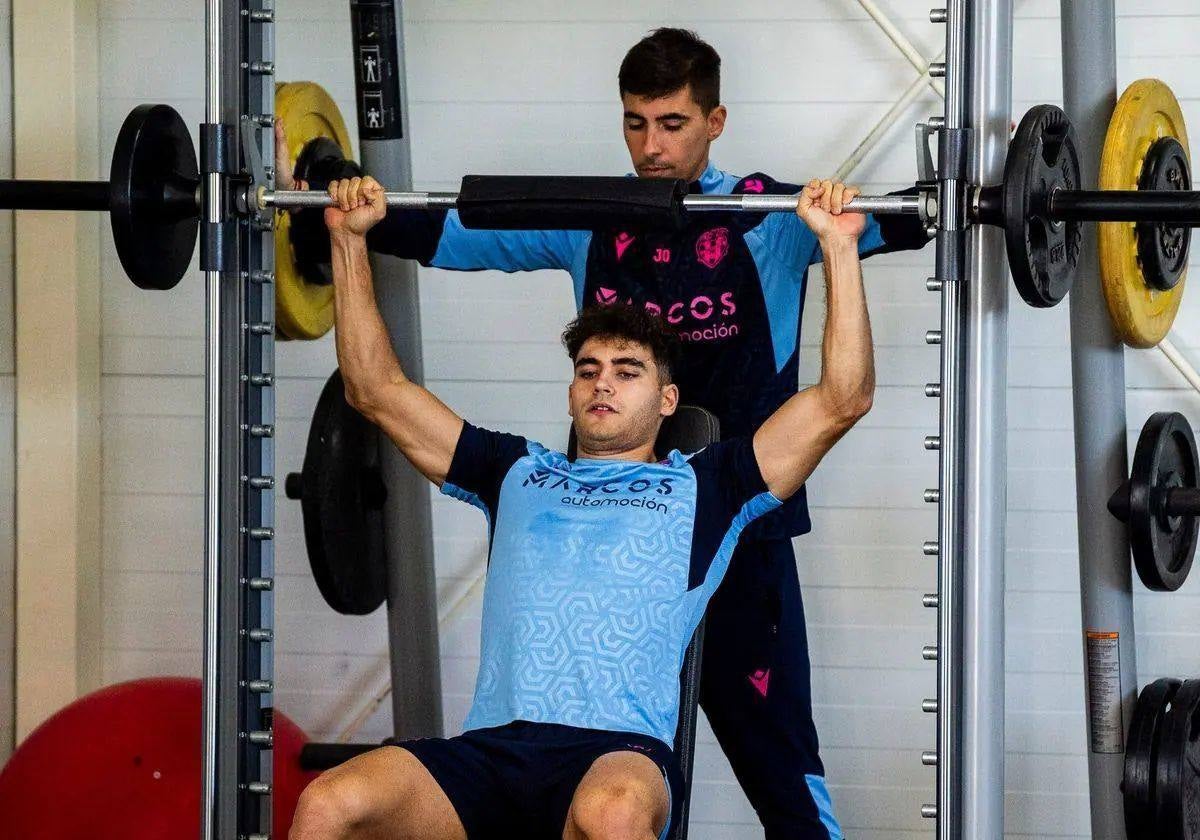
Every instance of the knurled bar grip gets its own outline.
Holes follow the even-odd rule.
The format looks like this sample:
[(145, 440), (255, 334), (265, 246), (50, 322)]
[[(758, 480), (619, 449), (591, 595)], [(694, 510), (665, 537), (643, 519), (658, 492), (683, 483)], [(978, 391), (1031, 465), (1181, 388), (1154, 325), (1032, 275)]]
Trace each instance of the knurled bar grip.
[[(387, 206), (405, 209), (457, 209), (464, 227), (486, 229), (534, 229), (551, 225), (556, 229), (592, 229), (607, 225), (636, 227), (642, 225), (681, 227), (686, 212), (722, 211), (731, 212), (795, 212), (798, 196), (749, 194), (721, 195), (689, 194), (684, 180), (578, 176), (465, 176), (460, 192), (384, 192)], [(856, 212), (880, 214), (918, 214), (921, 199), (914, 195), (858, 196), (845, 207)], [(330, 206), (333, 202), (327, 193), (314, 191), (269, 191), (261, 188), (256, 197), (261, 208), (316, 208)]]

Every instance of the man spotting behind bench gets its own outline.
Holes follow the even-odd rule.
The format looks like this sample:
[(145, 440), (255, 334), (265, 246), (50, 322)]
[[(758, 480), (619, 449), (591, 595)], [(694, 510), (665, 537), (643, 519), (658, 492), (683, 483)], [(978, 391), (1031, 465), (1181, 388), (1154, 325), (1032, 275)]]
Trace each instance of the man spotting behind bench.
[(670, 747), (679, 711), (679, 673), (684, 650), (728, 566), (742, 528), (796, 494), (826, 452), (870, 408), (874, 387), (873, 353), (858, 252), (865, 217), (835, 212), (833, 191), (814, 181), (799, 196), (797, 212), (820, 241), (827, 278), (827, 312), (820, 382), (787, 399), (752, 435), (727, 439), (692, 455), (653, 452), (662, 419), (676, 411), (679, 390), (672, 380), (679, 338), (644, 308), (617, 306), (584, 311), (563, 333), (574, 367), (568, 403), (579, 447), (576, 461), (526, 439), (474, 427), (404, 375), (375, 302), (365, 235), (387, 213), (381, 186), (371, 178), (330, 184), (339, 206), (327, 209), (335, 290), (337, 352), (349, 402), (385, 432), (418, 470), (448, 494), (484, 509), (489, 521), (490, 557), (483, 611), (480, 669), (465, 734), (449, 739), (421, 739), (374, 750), (322, 775), (302, 796), (290, 836), (295, 840), (350, 837), (489, 838), (664, 838), (678, 794), (679, 769)]

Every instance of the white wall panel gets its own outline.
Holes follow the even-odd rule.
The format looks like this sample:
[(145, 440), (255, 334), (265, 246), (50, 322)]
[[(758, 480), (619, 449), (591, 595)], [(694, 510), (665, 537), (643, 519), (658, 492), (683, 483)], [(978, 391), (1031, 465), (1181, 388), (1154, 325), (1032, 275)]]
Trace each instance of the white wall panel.
[[(852, 0), (616, 0), (609, 2), (418, 0), (405, 5), (415, 183), (426, 188), (453, 188), (466, 171), (603, 173), (627, 171), (614, 88), (617, 62), (630, 43), (656, 24), (693, 25), (723, 52), (730, 121), (714, 160), (733, 171), (756, 169), (794, 180), (832, 171), (895, 99), (914, 73)], [(810, 484), (815, 530), (796, 544), (812, 642), (814, 699), (833, 794), (848, 834), (864, 840), (928, 837), (916, 808), (932, 794), (932, 775), (917, 759), (933, 742), (933, 721), (916, 710), (933, 689), (934, 671), (919, 659), (935, 628), (919, 597), (935, 585), (935, 569), (919, 545), (934, 536), (935, 517), (919, 496), (935, 479), (937, 458), (920, 444), (936, 428), (937, 407), (920, 389), (937, 375), (937, 350), (923, 343), (924, 331), (937, 325), (937, 299), (922, 290), (932, 254), (879, 257), (866, 270), (878, 347), (879, 393), (873, 413), (832, 454)], [(195, 270), (170, 294), (140, 293), (124, 279), (105, 232), (103, 247), (105, 675), (112, 681), (159, 673), (199, 673), (200, 636), (203, 287)], [(1010, 322), (1007, 790), (1008, 837), (1083, 837), (1087, 826), (1067, 311), (1033, 312), (1013, 295)], [(427, 383), (471, 420), (561, 445), (565, 440), (564, 360), (555, 336), (574, 308), (569, 279), (556, 273), (459, 275), (421, 270)], [(382, 615), (346, 619), (325, 609), (308, 575), (297, 507), (282, 498), (277, 505), (279, 568), (278, 706), (318, 737), (332, 737), (385, 674), (386, 627)], [(124, 114), (139, 101), (170, 101), (194, 127), (202, 113), (202, 18), (190, 0), (105, 0), (102, 4), (101, 159), (106, 159)], [(1200, 126), (1200, 17), (1193, 0), (1121, 0), (1118, 67), (1123, 82), (1154, 73), (1171, 82)], [(279, 0), (279, 78), (321, 80), (351, 117), (350, 34), (344, 5), (313, 0)], [(1172, 597), (1137, 592), (1142, 676), (1198, 672), (1200, 579)], [(334, 362), (331, 342), (279, 345), (278, 472), (299, 468), (312, 405)], [(1056, 1), (1024, 0), (1016, 21), (1015, 111), (1062, 97)], [(704, 840), (756, 837), (755, 820), (706, 724), (701, 724), (692, 836)], [(432, 504), (438, 587), (444, 598), (476, 573), (487, 549), (484, 519), (437, 495)], [(1151, 411), (1175, 407), (1200, 422), (1200, 401), (1153, 352), (1127, 355), (1131, 435)], [(477, 669), (478, 604), (472, 604), (441, 633), (447, 729), (462, 725)], [(913, 175), (910, 123), (937, 110), (932, 94), (919, 100), (855, 175), (870, 190), (892, 189)], [(816, 378), (823, 305), (820, 272), (814, 272), (802, 329), (802, 381)], [(891, 0), (881, 4), (921, 50), (936, 53), (941, 29), (928, 23), (924, 6)], [(1187, 300), (1176, 335), (1185, 352), (1200, 361), (1200, 298)], [(5, 544), (3, 529), (5, 426), (0, 411), (0, 562)], [(380, 739), (390, 729), (386, 703), (361, 734)], [(0, 406), (11, 358), (0, 318)], [(0, 301), (8, 295), (4, 225), (0, 220)]]

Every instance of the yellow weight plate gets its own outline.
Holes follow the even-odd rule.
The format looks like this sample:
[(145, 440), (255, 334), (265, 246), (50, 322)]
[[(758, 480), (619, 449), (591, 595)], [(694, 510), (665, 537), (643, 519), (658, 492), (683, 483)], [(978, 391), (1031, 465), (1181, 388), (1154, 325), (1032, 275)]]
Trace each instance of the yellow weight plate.
[[(1177, 314), (1185, 284), (1183, 276), (1170, 291), (1155, 290), (1146, 281), (1139, 263), (1136, 223), (1100, 223), (1099, 228), (1099, 254), (1102, 283), (1110, 315), (1117, 333), (1127, 345), (1137, 348), (1152, 347), (1165, 337)], [(1131, 84), (1121, 97), (1113, 113), (1103, 149), (1099, 179), (1099, 190), (1137, 190), (1147, 153), (1153, 143), (1164, 136), (1174, 137), (1189, 155), (1187, 133), (1180, 107), (1170, 88), (1159, 79), (1142, 79)]]
[[(282, 211), (277, 216), (274, 234), (275, 256), (276, 330), (280, 337), (305, 340), (320, 338), (332, 328), (334, 321), (333, 286), (307, 282), (297, 265), (289, 237), (290, 215)], [(312, 82), (291, 82), (276, 84), (275, 110), (284, 125), (290, 159), (293, 165), (306, 145), (320, 136), (335, 140), (347, 157), (351, 155), (350, 137), (337, 105), (323, 88)]]

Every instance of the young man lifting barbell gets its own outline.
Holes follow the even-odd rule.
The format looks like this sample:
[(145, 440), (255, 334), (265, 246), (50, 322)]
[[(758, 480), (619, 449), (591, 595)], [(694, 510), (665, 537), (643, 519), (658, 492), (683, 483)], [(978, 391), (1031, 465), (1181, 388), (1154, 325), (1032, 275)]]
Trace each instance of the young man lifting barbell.
[[(570, 272), (578, 308), (629, 301), (661, 317), (683, 340), (683, 353), (673, 376), (684, 400), (715, 413), (725, 436), (749, 436), (798, 389), (800, 324), (809, 267), (825, 257), (819, 238), (802, 219), (790, 214), (695, 213), (682, 230), (664, 235), (617, 229), (586, 231), (492, 231), (465, 229), (454, 211), (392, 211), (367, 237), (370, 248), (445, 269), (518, 271), (555, 268)], [(742, 538), (729, 577), (709, 607), (699, 700), (721, 745), (766, 830), (768, 840), (837, 840), (841, 835), (824, 778), (812, 708), (807, 636), (791, 538), (811, 530), (803, 487), (780, 509), (754, 522)], [(709, 148), (725, 129), (728, 110), (720, 103), (720, 58), (712, 47), (687, 30), (659, 29), (633, 46), (618, 72), (625, 142), (638, 177), (686, 179), (696, 194), (793, 194), (801, 188), (758, 173), (738, 178), (713, 165)], [(858, 244), (862, 256), (924, 246), (929, 238), (916, 216), (868, 218)], [(281, 189), (295, 188), (283, 136), (277, 131), (277, 182)], [(826, 181), (834, 209), (848, 194)]]
[(563, 337), (574, 368), (567, 399), (579, 448), (575, 461), (522, 437), (475, 428), (404, 374), (375, 301), (365, 235), (388, 214), (381, 186), (371, 178), (329, 185), (338, 205), (324, 211), (332, 242), (337, 355), (349, 402), (384, 431), (416, 468), (446, 494), (481, 507), (488, 514), (490, 545), (483, 614), (480, 669), (465, 734), (449, 739), (420, 739), (372, 751), (323, 774), (301, 796), (290, 836), (294, 840), (329, 838), (558, 838), (598, 840), (665, 837), (680, 794), (678, 765), (670, 747), (679, 714), (679, 673), (685, 648), (732, 561), (742, 529), (798, 493), (823, 456), (870, 407), (874, 388), (873, 350), (857, 248), (866, 219), (834, 207), (834, 191), (814, 182), (798, 197), (798, 212), (823, 247), (827, 312), (820, 381), (783, 402), (752, 435), (730, 437), (693, 455), (653, 450), (663, 419), (676, 411), (680, 393), (675, 377), (679, 339), (664, 321), (638, 306), (590, 307), (569, 325)]

